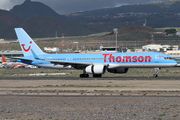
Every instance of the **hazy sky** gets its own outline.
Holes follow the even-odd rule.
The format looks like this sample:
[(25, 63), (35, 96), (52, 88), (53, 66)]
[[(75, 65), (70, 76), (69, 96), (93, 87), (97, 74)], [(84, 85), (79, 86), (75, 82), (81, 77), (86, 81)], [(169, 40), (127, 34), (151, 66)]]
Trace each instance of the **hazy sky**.
[[(57, 13), (62, 14), (74, 12), (87, 10), (98, 9), (102, 8), (117, 7), (123, 5), (135, 4), (146, 3), (161, 1), (170, 1), (168, 0), (30, 0), (33, 1), (38, 1), (43, 3), (47, 5), (57, 12)], [(7, 10), (13, 9), (12, 8), (13, 6), (21, 4), (26, 0), (0, 0), (0, 9)]]

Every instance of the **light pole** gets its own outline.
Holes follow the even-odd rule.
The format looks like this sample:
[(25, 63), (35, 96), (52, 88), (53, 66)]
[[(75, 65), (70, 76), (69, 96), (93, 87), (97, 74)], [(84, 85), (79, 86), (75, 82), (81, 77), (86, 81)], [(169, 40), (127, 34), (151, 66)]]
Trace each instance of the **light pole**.
[(117, 51), (117, 38), (118, 30), (119, 29), (115, 28), (113, 30), (116, 36), (116, 53)]
[(55, 37), (58, 38), (58, 35), (56, 34), (58, 34), (56, 30), (55, 35)]

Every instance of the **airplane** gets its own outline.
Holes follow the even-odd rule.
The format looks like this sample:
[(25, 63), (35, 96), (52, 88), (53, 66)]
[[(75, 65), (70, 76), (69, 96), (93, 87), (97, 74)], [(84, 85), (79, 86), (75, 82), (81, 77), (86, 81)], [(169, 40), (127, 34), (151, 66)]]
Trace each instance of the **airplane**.
[(5, 58), (3, 54), (2, 55), (1, 59), (2, 57), (2, 67), (9, 68), (18, 68), (22, 67), (26, 68), (31, 67), (26, 64), (18, 62), (8, 62)]
[(173, 59), (168, 55), (163, 53), (153, 52), (117, 52), (93, 53), (70, 53), (50, 54), (44, 53), (32, 39), (22, 28), (15, 28), (15, 30), (19, 43), (24, 55), (24, 57), (17, 58), (22, 62), (24, 63), (28, 63), (32, 64), (35, 60), (37, 66), (45, 65), (47, 65), (43, 63), (48, 63), (48, 62), (56, 66), (57, 65), (70, 66), (76, 69), (80, 69), (83, 70), (83, 73), (79, 75), (82, 78), (88, 78), (90, 73), (91, 74), (95, 77), (102, 77), (102, 73), (103, 74), (107, 71), (111, 73), (118, 73), (120, 74), (127, 73), (129, 68), (154, 68), (154, 77), (158, 77), (158, 73), (160, 68), (171, 67), (175, 67), (179, 66), (175, 60)]

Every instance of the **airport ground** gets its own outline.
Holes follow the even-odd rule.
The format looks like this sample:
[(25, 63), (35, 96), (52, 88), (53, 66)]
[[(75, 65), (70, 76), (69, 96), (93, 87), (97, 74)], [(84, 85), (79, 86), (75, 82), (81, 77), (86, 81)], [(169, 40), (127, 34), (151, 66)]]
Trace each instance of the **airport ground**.
[(72, 120), (76, 119), (101, 120), (107, 119), (118, 120), (140, 120), (138, 119), (147, 120), (151, 119), (160, 120), (180, 120), (180, 105), (179, 101), (180, 95), (180, 68), (169, 68), (161, 69), (158, 78), (153, 78), (153, 69), (137, 69), (133, 68), (126, 74), (114, 74), (108, 73), (104, 74), (102, 78), (94, 78), (90, 76), (90, 78), (79, 78), (79, 74), (83, 71), (75, 70), (63, 70), (41, 69), (0, 69), (0, 119), (16, 119), (20, 120), (29, 119), (45, 119)]

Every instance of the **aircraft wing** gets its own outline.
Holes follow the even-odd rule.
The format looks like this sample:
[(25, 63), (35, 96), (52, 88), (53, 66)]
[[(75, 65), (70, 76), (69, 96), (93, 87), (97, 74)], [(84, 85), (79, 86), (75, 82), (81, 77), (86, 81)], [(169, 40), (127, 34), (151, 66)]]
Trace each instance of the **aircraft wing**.
[(87, 62), (81, 62), (73, 61), (69, 61), (55, 60), (45, 60), (48, 61), (54, 64), (58, 64), (66, 66), (70, 65), (71, 66), (76, 69), (83, 69), (88, 66), (90, 65), (99, 64), (104, 64), (106, 66), (108, 65), (103, 63)]
[(94, 64), (91, 62), (83, 62), (69, 61), (55, 60), (45, 60), (55, 64), (68, 65), (82, 65), (86, 66)]

